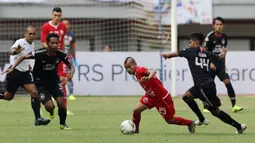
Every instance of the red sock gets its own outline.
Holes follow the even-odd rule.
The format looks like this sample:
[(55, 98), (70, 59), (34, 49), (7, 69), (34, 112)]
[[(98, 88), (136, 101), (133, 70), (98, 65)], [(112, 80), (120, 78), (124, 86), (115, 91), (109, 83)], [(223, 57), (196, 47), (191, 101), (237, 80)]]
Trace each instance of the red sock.
[(183, 125), (190, 125), (194, 122), (191, 120), (185, 119), (181, 117), (173, 117), (172, 119), (167, 122), (170, 124)]
[(139, 132), (139, 125), (141, 118), (141, 113), (137, 113), (133, 112), (133, 119), (132, 119), (134, 123), (136, 126), (136, 132)]
[(62, 85), (64, 96), (64, 103), (66, 107), (67, 105), (67, 94), (65, 85)]

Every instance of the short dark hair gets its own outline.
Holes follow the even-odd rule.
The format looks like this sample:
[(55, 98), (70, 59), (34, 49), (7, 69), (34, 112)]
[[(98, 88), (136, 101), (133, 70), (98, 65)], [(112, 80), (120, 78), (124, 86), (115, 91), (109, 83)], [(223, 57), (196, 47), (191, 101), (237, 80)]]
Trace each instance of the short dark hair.
[(202, 34), (204, 33), (199, 32), (201, 33), (191, 33), (189, 37), (189, 40), (195, 40), (199, 41), (199, 42), (201, 46), (203, 42), (205, 38), (206, 37)]
[(62, 12), (62, 9), (59, 7), (54, 7), (52, 11), (52, 12), (56, 11), (54, 12)]
[(51, 38), (55, 38), (59, 39), (59, 36), (58, 35), (54, 33), (49, 33), (51, 34), (48, 34), (46, 39), (47, 43), (49, 42)]
[(213, 19), (213, 24), (215, 24), (216, 20), (221, 21), (223, 25), (225, 22), (225, 20), (221, 17), (217, 17)]
[(135, 61), (134, 58), (130, 57), (127, 57), (124, 62), (124, 65), (127, 63), (128, 59), (133, 59), (131, 60)]

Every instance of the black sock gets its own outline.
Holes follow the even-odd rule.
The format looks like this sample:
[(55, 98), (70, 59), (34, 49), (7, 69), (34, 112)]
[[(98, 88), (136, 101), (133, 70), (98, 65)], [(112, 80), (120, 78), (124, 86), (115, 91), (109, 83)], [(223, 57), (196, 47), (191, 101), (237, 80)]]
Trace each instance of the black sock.
[(199, 108), (197, 104), (194, 100), (188, 101), (184, 99), (183, 99), (188, 105), (197, 116), (199, 119), (199, 121), (203, 122), (205, 119)]
[(0, 92), (0, 99), (4, 99), (4, 92)]
[(227, 89), (229, 98), (230, 98), (232, 105), (232, 107), (234, 107), (236, 103), (236, 99), (235, 94), (233, 87), (231, 83), (229, 83), (225, 85)]
[(66, 119), (67, 115), (67, 111), (66, 108), (58, 108), (58, 113), (60, 121), (60, 124), (63, 125), (65, 124)]
[(41, 103), (39, 99), (37, 98), (31, 98), (31, 105), (34, 112), (35, 119), (41, 118), (40, 111), (40, 103)]
[(224, 111), (220, 111), (220, 112), (217, 117), (222, 121), (238, 129), (239, 130), (241, 130), (242, 129), (241, 124), (236, 121), (235, 120), (230, 117), (232, 116), (230, 116), (226, 113)]

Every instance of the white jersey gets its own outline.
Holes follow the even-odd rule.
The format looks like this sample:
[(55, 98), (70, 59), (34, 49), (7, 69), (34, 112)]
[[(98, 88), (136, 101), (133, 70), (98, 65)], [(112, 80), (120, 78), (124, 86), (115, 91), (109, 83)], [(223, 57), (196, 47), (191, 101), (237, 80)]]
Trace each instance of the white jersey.
[[(22, 56), (26, 55), (31, 52), (34, 51), (34, 42), (31, 44), (27, 42), (28, 41), (24, 39), (26, 38), (22, 38), (17, 40), (16, 41), (11, 48), (11, 50), (17, 48), (19, 44), (22, 48), (24, 48), (24, 50), (22, 50), (19, 54), (13, 55), (10, 56), (10, 63), (11, 65), (15, 64), (18, 59)], [(29, 59), (25, 60), (24, 60), (14, 69), (16, 69), (23, 72), (29, 70), (29, 64), (32, 68), (34, 65), (32, 65), (34, 61), (35, 60)]]

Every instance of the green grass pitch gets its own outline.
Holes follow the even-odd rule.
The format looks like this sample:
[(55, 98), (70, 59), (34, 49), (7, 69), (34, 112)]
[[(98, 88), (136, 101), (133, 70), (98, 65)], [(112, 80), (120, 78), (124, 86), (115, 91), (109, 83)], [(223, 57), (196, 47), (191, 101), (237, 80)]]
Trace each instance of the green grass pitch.
[[(58, 115), (48, 126), (34, 127), (33, 124), (34, 120), (29, 97), (16, 97), (12, 102), (0, 101), (0, 143), (166, 143), (164, 142), (174, 143), (253, 143), (255, 138), (255, 98), (251, 96), (239, 96), (237, 99), (237, 104), (245, 108), (241, 113), (232, 113), (229, 98), (225, 96), (221, 96), (222, 104), (222, 109), (231, 115), (235, 119), (243, 123), (247, 124), (248, 128), (243, 135), (236, 135), (234, 128), (223, 123), (219, 120), (208, 113), (203, 113), (210, 122), (208, 126), (196, 127), (196, 133), (192, 135), (188, 134), (187, 127), (183, 126), (168, 125), (154, 108), (143, 113), (140, 128), (140, 134), (132, 135), (121, 135), (119, 127), (121, 122), (127, 119), (131, 119), (132, 114), (132, 110), (138, 101), (139, 97), (78, 97), (78, 99), (74, 101), (69, 101), (69, 108), (76, 114), (72, 116), (68, 116), (67, 121), (72, 130), (60, 130), (58, 123)], [(195, 115), (181, 99), (182, 98), (174, 98), (176, 110), (176, 115), (191, 119), (196, 119)], [(44, 117), (48, 118), (48, 114), (45, 110), (43, 116)], [(201, 108), (201, 101), (198, 101)]]

